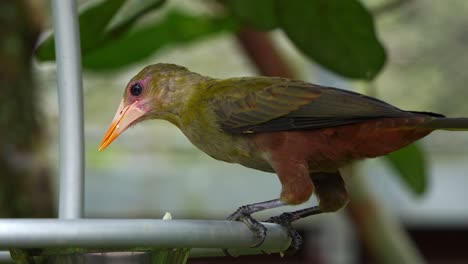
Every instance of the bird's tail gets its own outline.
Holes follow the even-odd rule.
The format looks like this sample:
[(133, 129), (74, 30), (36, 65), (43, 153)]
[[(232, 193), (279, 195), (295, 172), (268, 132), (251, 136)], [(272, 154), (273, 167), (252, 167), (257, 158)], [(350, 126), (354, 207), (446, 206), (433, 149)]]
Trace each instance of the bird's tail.
[(467, 130), (468, 132), (468, 118), (452, 118), (438, 117), (434, 117), (425, 122), (421, 124), (420, 123), (420, 127), (425, 128), (437, 130), (445, 130), (460, 131)]

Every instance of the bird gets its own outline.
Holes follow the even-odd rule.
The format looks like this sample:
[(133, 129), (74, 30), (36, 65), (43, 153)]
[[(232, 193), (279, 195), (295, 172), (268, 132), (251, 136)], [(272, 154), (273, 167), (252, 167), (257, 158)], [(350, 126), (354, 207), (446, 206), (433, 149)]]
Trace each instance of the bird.
[(127, 129), (137, 123), (152, 119), (160, 119), (168, 121), (180, 129), (193, 145), (216, 160), (239, 164), (253, 169), (276, 174), (281, 185), (280, 196), (271, 200), (241, 206), (226, 219), (244, 222), (253, 232), (255, 240), (253, 247), (258, 246), (264, 241), (268, 229), (251, 215), (256, 212), (288, 205), (298, 205), (307, 201), (314, 194), (318, 201), (317, 205), (304, 209), (280, 214), (265, 221), (283, 225), (291, 238), (290, 251), (296, 251), (302, 246), (302, 239), (290, 223), (308, 216), (337, 211), (348, 203), (348, 193), (340, 169), (354, 161), (386, 155), (426, 136), (435, 130), (468, 130), (468, 118), (449, 118), (437, 113), (402, 110), (383, 101), (351, 91), (317, 85), (303, 81), (277, 77), (256, 76), (219, 79), (209, 77), (193, 72), (182, 66), (164, 63), (157, 63), (144, 68), (131, 79), (126, 86), (118, 109), (98, 148), (101, 152)]

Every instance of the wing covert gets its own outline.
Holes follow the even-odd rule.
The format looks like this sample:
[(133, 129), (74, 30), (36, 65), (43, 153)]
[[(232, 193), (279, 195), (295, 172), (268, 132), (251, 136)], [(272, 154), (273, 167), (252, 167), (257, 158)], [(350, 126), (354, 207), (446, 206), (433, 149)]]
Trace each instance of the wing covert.
[(229, 87), (225, 86), (221, 83), (210, 88), (219, 90), (211, 104), (223, 129), (228, 130), (233, 130), (245, 126), (263, 123), (268, 121), (288, 114), (313, 100), (321, 95), (321, 91), (306, 83), (298, 82), (292, 82), (286, 79), (280, 78), (257, 77), (255, 78), (244, 78), (223, 80), (223, 82), (229, 82)]

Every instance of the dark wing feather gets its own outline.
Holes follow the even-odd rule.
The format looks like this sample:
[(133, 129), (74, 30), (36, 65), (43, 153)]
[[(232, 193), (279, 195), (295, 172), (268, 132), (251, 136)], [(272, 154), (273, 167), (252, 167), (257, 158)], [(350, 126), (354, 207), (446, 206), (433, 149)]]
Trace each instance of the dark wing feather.
[(219, 92), (211, 104), (217, 116), (218, 122), (225, 131), (233, 133), (250, 133), (294, 130), (315, 129), (356, 123), (376, 118), (387, 117), (407, 117), (414, 114), (399, 109), (377, 99), (352, 92), (329, 87), (325, 87), (308, 83), (280, 78), (262, 77), (230, 79), (219, 82), (210, 88), (215, 89), (219, 88)]

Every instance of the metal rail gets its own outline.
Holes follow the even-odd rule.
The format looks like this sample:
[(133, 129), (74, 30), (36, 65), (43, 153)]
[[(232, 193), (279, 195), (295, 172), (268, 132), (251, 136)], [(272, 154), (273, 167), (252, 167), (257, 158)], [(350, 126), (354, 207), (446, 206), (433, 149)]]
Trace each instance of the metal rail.
[[(21, 248), (74, 247), (93, 248), (127, 248), (138, 247), (173, 248), (249, 248), (255, 241), (252, 231), (244, 224), (240, 222), (205, 220), (163, 220), (141, 219), (72, 219), (68, 220), (54, 219), (0, 219), (0, 250), (14, 247)], [(277, 224), (265, 223), (268, 233), (264, 243), (256, 249), (274, 252), (279, 252), (284, 250), (288, 247), (290, 240), (285, 230)]]
[(13, 261), (10, 256), (10, 252), (6, 251), (0, 251), (0, 263), (10, 262), (14, 262)]
[(52, 0), (52, 10), (55, 40), (59, 104), (60, 113), (59, 114), (59, 148), (60, 158), (59, 162), (60, 178), (59, 201), (59, 218), (67, 219), (80, 218), (83, 214), (84, 165), (83, 128), (83, 103), (81, 59), (76, 0)]

